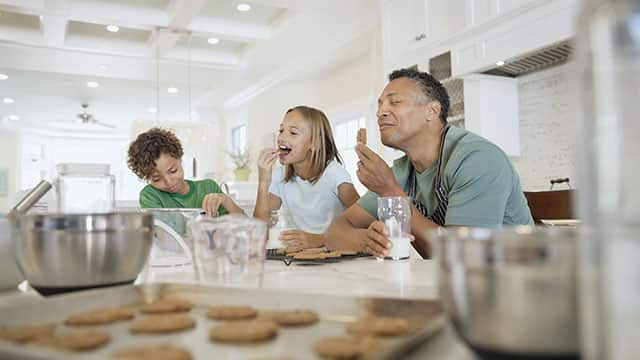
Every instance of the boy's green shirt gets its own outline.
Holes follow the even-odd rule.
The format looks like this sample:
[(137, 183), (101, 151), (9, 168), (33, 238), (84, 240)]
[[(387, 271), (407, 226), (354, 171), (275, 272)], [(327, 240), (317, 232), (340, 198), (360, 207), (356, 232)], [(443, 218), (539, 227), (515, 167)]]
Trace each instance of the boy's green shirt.
[[(189, 192), (185, 194), (170, 193), (159, 190), (150, 185), (145, 186), (141, 191), (139, 197), (139, 203), (141, 208), (201, 208), (203, 199), (207, 194), (214, 193), (223, 193), (219, 185), (214, 181), (210, 179), (198, 180), (200, 181), (185, 180), (189, 186)], [(228, 214), (228, 210), (221, 206), (218, 211), (218, 215), (223, 215)]]

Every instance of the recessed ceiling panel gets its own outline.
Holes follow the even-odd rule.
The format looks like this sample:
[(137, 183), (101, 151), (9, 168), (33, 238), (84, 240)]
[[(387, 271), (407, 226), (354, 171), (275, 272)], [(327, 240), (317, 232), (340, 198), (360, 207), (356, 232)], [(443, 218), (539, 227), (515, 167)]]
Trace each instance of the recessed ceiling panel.
[(40, 30), (40, 21), (38, 16), (22, 14), (13, 12), (0, 11), (0, 26), (5, 27), (33, 30)]
[(251, 3), (250, 1), (246, 2), (251, 6), (251, 11), (242, 12), (237, 10), (236, 6), (244, 1), (222, 0), (218, 0), (214, 1), (207, 1), (207, 3), (198, 15), (205, 17), (222, 18), (228, 20), (263, 25), (267, 26), (272, 24), (279, 16), (283, 14), (285, 10), (281, 8)]
[(109, 32), (104, 25), (95, 24), (75, 21), (69, 21), (67, 31), (68, 36), (89, 37), (97, 38), (103, 40), (118, 42), (135, 42), (144, 43), (149, 39), (150, 31), (120, 27), (118, 32)]
[(148, 9), (161, 10), (165, 10), (169, 3), (169, 0), (74, 0), (74, 3), (101, 3), (121, 7), (127, 7)]
[[(216, 44), (211, 44), (208, 42), (208, 38), (204, 37), (196, 36), (192, 36), (191, 41), (191, 48), (200, 50), (213, 51), (227, 52), (240, 53), (244, 49), (247, 44), (243, 42), (223, 39), (219, 39), (219, 42)], [(188, 36), (184, 36), (179, 39), (176, 45), (181, 48), (187, 48), (189, 43)]]

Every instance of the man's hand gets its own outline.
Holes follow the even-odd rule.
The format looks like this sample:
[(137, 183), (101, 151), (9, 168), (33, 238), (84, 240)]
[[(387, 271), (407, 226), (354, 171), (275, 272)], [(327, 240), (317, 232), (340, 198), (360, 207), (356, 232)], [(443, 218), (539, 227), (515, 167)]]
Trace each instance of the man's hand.
[(224, 206), (228, 210), (233, 207), (232, 200), (226, 194), (218, 193), (211, 193), (206, 195), (203, 199), (202, 203), (202, 207), (206, 214), (214, 217), (218, 215), (218, 210), (220, 206)]
[(366, 230), (366, 235), (361, 244), (361, 249), (363, 252), (368, 253), (377, 257), (383, 257), (387, 255), (392, 245), (389, 239), (387, 238), (388, 234), (387, 230), (383, 223), (379, 221), (373, 221)]
[[(361, 244), (361, 251), (371, 254), (377, 257), (387, 257), (392, 246), (391, 242), (388, 238), (388, 231), (385, 225), (377, 219), (370, 224), (366, 231), (366, 236)], [(412, 242), (415, 240), (415, 236), (411, 234), (407, 234)]]
[(356, 152), (359, 158), (357, 175), (361, 183), (370, 190), (376, 193), (380, 196), (405, 196), (404, 192), (396, 180), (391, 169), (382, 158), (362, 143), (356, 144)]
[(319, 247), (324, 245), (323, 234), (313, 234), (309, 233), (299, 230), (285, 230), (280, 233), (280, 240), (288, 247), (314, 248)]
[(269, 148), (261, 151), (258, 157), (257, 161), (259, 173), (259, 181), (261, 184), (268, 185), (271, 183), (272, 173), (272, 169), (276, 159), (277, 159), (279, 150), (273, 148)]

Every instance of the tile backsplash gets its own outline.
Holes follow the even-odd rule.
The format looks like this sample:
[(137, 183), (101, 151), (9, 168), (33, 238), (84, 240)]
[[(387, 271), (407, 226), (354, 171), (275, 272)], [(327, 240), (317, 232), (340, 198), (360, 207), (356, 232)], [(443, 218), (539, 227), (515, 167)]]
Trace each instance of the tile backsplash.
[[(576, 146), (576, 127), (574, 115), (570, 108), (570, 98), (571, 64), (567, 64), (531, 74), (519, 78), (519, 104), (521, 156), (511, 158), (519, 173), (523, 190), (528, 191), (549, 190), (550, 179), (569, 177), (572, 188), (578, 187), (579, 181), (575, 178), (576, 170), (575, 150)], [(566, 188), (564, 184), (558, 188)]]

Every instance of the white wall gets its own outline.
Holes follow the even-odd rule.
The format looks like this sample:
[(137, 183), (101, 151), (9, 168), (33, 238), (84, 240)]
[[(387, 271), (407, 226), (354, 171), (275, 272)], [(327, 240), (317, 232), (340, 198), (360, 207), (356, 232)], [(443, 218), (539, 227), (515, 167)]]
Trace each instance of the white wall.
[(16, 190), (18, 175), (17, 177), (18, 170), (18, 150), (19, 140), (17, 135), (14, 131), (0, 129), (0, 169), (6, 170), (8, 174), (8, 179), (7, 194), (5, 195), (0, 194), (0, 213), (8, 212)]
[[(511, 158), (520, 175), (523, 190), (528, 191), (549, 190), (549, 179), (569, 177), (571, 184), (575, 189), (579, 184), (579, 179), (576, 179), (575, 153), (576, 145), (576, 126), (573, 114), (570, 108), (570, 97), (569, 90), (572, 73), (571, 65), (563, 65), (519, 78), (519, 103), (521, 156)], [(557, 188), (567, 188), (563, 185)]]
[[(247, 103), (224, 114), (225, 131), (229, 133), (231, 128), (245, 122), (248, 126), (247, 138), (250, 142), (249, 146), (253, 155), (251, 180), (257, 181), (256, 157), (260, 149), (274, 145), (272, 132), (276, 132), (287, 109), (299, 105), (312, 106), (324, 111), (332, 122), (363, 115), (368, 118), (369, 144), (378, 151), (382, 151), (382, 146), (379, 142), (379, 135), (375, 119), (375, 112), (377, 105), (377, 99), (386, 82), (382, 70), (381, 33), (379, 30), (372, 33), (369, 39), (364, 40), (370, 42), (368, 52), (352, 60), (309, 78), (295, 78), (282, 83), (257, 96)], [(228, 161), (224, 161), (224, 179), (232, 179), (232, 168)]]
[[(224, 138), (218, 119), (214, 119), (210, 122), (162, 122), (158, 123), (151, 121), (136, 121), (132, 124), (130, 138), (132, 142), (137, 135), (155, 126), (172, 130), (177, 135), (180, 140), (184, 150), (183, 163), (186, 178), (193, 178), (192, 159), (196, 159), (196, 179), (207, 177), (217, 177), (217, 172), (220, 165), (220, 153), (224, 146)], [(138, 198), (139, 189), (134, 192), (134, 199)], [(140, 189), (144, 184), (140, 181), (138, 181)]]

